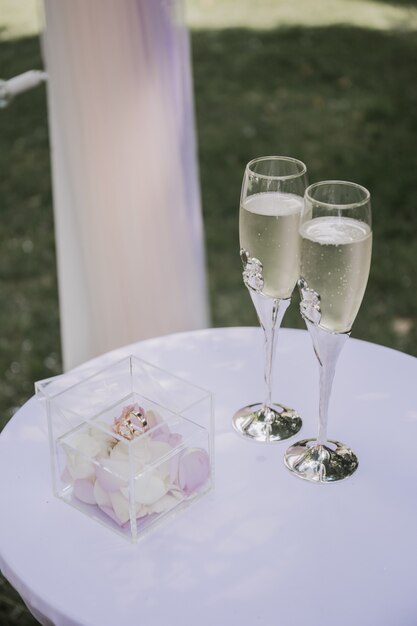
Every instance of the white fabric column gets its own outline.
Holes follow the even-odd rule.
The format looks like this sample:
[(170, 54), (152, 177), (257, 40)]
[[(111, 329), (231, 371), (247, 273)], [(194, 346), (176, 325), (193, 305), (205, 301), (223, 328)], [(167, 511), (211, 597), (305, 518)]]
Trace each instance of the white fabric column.
[(47, 72), (54, 203), (63, 357), (65, 370), (111, 348), (152, 336), (208, 326), (202, 223), (196, 158), (190, 60), (187, 30), (181, 17), (182, 2), (172, 3), (154, 0), (44, 0), (46, 24), (44, 51)]

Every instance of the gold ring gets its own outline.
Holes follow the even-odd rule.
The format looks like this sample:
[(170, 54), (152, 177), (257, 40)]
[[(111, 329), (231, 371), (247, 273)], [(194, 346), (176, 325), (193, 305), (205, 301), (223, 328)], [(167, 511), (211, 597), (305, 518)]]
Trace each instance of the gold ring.
[(125, 438), (126, 439), (131, 440), (135, 435), (135, 430), (130, 420), (129, 419), (125, 419), (121, 421), (115, 421), (114, 430), (117, 434)]
[[(133, 439), (136, 436), (138, 436), (145, 432), (149, 428), (145, 413), (143, 413), (140, 411), (136, 411), (132, 410), (127, 416), (122, 419), (115, 419), (114, 431), (121, 436), (129, 440)], [(139, 422), (139, 426), (133, 422), (131, 416), (135, 418)]]
[(144, 414), (139, 411), (131, 411), (128, 416), (132, 415), (136, 417), (139, 421), (144, 432), (148, 427), (148, 425), (147, 420), (145, 414)]

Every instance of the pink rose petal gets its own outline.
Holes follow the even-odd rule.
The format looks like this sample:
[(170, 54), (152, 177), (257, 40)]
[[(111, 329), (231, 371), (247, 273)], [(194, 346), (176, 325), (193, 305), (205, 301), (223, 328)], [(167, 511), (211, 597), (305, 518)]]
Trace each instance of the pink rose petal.
[(181, 455), (177, 454), (175, 456), (170, 459), (170, 471), (169, 475), (171, 484), (174, 485), (178, 485), (178, 481), (179, 463), (180, 456)]
[(160, 426), (150, 433), (149, 437), (154, 441), (158, 441), (166, 443), (169, 443), (169, 440), (171, 435), (169, 429), (166, 425), (160, 425)]
[(178, 433), (171, 433), (169, 437), (169, 438), (168, 442), (171, 447), (174, 448), (182, 443), (182, 435)]
[(61, 476), (61, 480), (65, 483), (71, 483), (73, 479), (69, 471), (67, 466), (65, 466)]
[(117, 421), (122, 421), (127, 418), (130, 414), (132, 412), (138, 412), (142, 414), (144, 414), (145, 413), (144, 408), (140, 407), (138, 403), (134, 403), (126, 406), (123, 408), (121, 416), (119, 417)]
[(205, 450), (197, 448), (192, 448), (185, 451), (181, 456), (179, 461), (178, 478), (178, 483), (180, 488), (187, 497), (197, 491), (207, 480), (210, 474), (210, 462), (208, 454)]

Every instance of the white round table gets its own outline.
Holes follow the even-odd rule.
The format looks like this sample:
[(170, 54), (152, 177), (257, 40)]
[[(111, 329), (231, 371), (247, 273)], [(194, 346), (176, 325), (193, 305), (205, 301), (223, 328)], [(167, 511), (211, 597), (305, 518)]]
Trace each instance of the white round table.
[[(36, 398), (32, 398), (15, 415), (0, 436), (0, 568), (41, 622), (58, 626), (161, 626), (167, 623), (184, 626), (238, 625), (243, 626), (353, 626), (414, 626), (417, 622), (417, 460), (417, 359), (389, 349), (352, 339), (347, 342), (338, 363), (330, 409), (329, 436), (349, 444), (359, 455), (359, 469), (349, 480), (331, 485), (315, 485), (293, 477), (283, 465), (283, 454), (289, 442), (267, 445), (244, 440), (233, 431), (230, 418), (237, 408), (263, 398), (263, 345), (261, 331), (252, 327), (207, 330), (156, 338), (114, 351), (87, 364), (94, 369), (131, 352), (215, 393), (216, 483), (213, 491), (134, 546), (52, 496), (46, 419)], [(283, 329), (278, 340), (274, 398), (299, 410), (305, 422), (298, 438), (314, 436), (317, 430), (318, 372), (308, 333)]]

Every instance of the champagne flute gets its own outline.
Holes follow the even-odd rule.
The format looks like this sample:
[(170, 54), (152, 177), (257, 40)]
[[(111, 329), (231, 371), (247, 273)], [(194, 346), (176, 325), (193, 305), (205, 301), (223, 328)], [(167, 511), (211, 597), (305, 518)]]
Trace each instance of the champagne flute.
[(315, 482), (333, 482), (350, 476), (358, 467), (358, 460), (354, 452), (341, 442), (327, 439), (328, 407), (338, 357), (349, 335), (363, 298), (370, 270), (372, 242), (370, 194), (364, 187), (350, 182), (338, 181), (325, 181), (309, 186), (306, 191), (300, 229), (301, 241), (301, 276), (299, 282), (301, 297), (300, 310), (310, 334), (319, 365), (320, 379), (319, 427), (317, 439), (307, 439), (296, 443), (287, 450), (284, 463), (296, 476)]
[(301, 417), (292, 409), (271, 400), (273, 359), (278, 331), (285, 312), (290, 303), (293, 290), (299, 277), (300, 247), (299, 227), (305, 189), (307, 185), (306, 166), (300, 160), (279, 156), (257, 158), (249, 162), (245, 169), (241, 193), (239, 226), (240, 234), (240, 252), (243, 265), (243, 279), (255, 307), (260, 324), (264, 332), (265, 344), (265, 379), (267, 390), (265, 401), (242, 407), (233, 417), (234, 428), (245, 437), (262, 442), (280, 441), (297, 433), (301, 427)]

